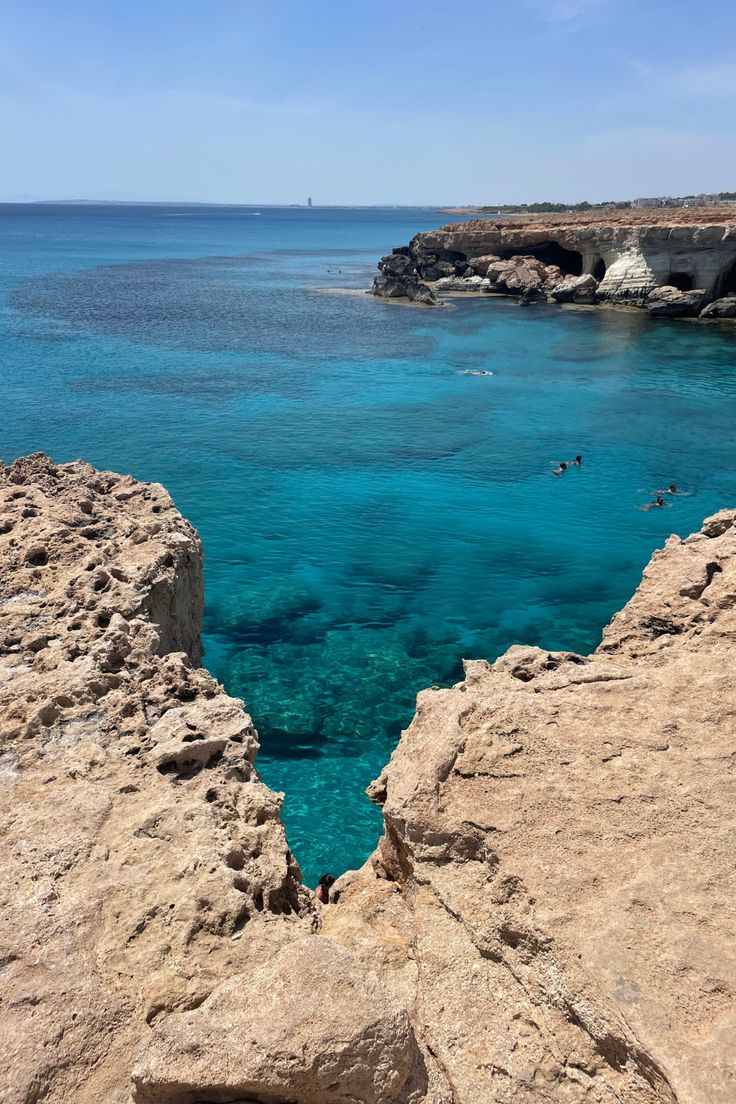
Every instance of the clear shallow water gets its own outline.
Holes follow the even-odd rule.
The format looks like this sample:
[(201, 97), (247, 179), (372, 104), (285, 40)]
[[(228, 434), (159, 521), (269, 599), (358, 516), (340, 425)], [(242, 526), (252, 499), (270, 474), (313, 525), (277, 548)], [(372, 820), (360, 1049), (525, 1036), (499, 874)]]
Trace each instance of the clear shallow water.
[[(0, 207), (0, 362), (3, 367), (2, 458), (42, 449), (61, 461), (76, 458), (164, 483), (202, 535), (206, 552), (206, 663), (231, 692), (244, 697), (262, 735), (259, 768), (268, 784), (286, 791), (285, 817), (290, 841), (310, 883), (326, 868), (338, 873), (365, 860), (380, 831), (380, 815), (363, 796), (411, 717), (417, 690), (460, 677), (460, 657), (494, 657), (515, 641), (590, 651), (609, 617), (629, 597), (651, 552), (672, 532), (684, 534), (736, 496), (736, 328), (650, 321), (636, 312), (519, 307), (506, 300), (471, 299), (428, 312), (350, 292), (368, 285), (377, 257), (419, 230), (447, 220), (427, 211), (262, 211), (261, 217), (231, 209)], [(641, 512), (644, 496), (673, 479), (691, 492), (664, 511)], [(553, 464), (581, 452), (585, 465), (560, 479), (549, 477)]]

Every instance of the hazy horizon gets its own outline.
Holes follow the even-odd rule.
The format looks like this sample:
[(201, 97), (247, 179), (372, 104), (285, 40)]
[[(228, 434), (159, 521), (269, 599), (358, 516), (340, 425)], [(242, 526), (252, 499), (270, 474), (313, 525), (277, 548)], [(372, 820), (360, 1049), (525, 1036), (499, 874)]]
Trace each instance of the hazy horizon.
[(719, 0), (697, 10), (698, 34), (694, 36), (692, 4), (654, 0), (645, 7), (636, 0), (520, 0), (514, 7), (460, 0), (450, 13), (440, 0), (425, 0), (419, 12), (383, 1), (355, 9), (327, 0), (318, 6), (283, 0), (264, 5), (253, 0), (213, 0), (205, 13), (195, 0), (132, 1), (117, 10), (84, 0), (59, 5), (49, 0), (6, 0), (0, 51), (0, 194), (4, 201), (79, 200), (289, 206), (312, 198), (318, 206), (462, 206), (549, 201), (569, 203), (736, 190), (736, 20), (732, 4)]

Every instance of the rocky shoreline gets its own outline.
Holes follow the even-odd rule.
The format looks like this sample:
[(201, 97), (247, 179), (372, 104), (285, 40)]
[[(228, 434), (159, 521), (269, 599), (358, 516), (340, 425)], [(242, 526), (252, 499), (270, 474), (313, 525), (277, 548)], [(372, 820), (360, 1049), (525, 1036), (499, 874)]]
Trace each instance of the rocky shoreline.
[(590, 656), (516, 646), (495, 662), (468, 661), (461, 684), (420, 693), (415, 718), (370, 793), (384, 811), (385, 834), (368, 863), (337, 881), (338, 903), (320, 908), (302, 882), (280, 823), (281, 797), (260, 783), (254, 765), (259, 739), (248, 714), (200, 666), (202, 546), (163, 488), (37, 454), (0, 469), (0, 821), (4, 847), (0, 878), (0, 1094), (5, 1104), (454, 1104), (728, 1104), (736, 1093), (736, 971), (732, 839), (736, 608), (736, 510), (722, 511), (686, 540), (672, 537), (646, 568), (641, 585)]
[(698, 212), (701, 222), (693, 224), (689, 211), (658, 211), (646, 221), (607, 212), (605, 221), (575, 217), (475, 220), (416, 235), (408, 246), (400, 246), (377, 263), (380, 273), (374, 280), (371, 293), (382, 298), (403, 298), (429, 307), (441, 304), (443, 294), (482, 293), (514, 296), (522, 306), (538, 303), (621, 303), (646, 309), (652, 317), (678, 317), (710, 319), (736, 319), (736, 219), (732, 208)]

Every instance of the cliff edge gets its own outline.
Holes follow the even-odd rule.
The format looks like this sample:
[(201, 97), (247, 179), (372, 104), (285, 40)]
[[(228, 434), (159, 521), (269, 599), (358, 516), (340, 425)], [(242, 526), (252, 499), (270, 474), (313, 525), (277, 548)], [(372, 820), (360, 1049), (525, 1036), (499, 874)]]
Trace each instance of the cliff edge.
[(370, 861), (338, 882), (339, 902), (317, 912), (288, 848), (280, 819), (280, 798), (260, 783), (253, 767), (258, 739), (249, 717), (198, 664), (202, 594), (200, 542), (161, 487), (36, 455), (0, 470), (0, 756), (3, 859), (0, 877), (0, 1098), (4, 1103), (235, 1104), (728, 1104), (736, 1097), (736, 957), (732, 839), (736, 611), (736, 511), (722, 511), (685, 541), (674, 537), (653, 558), (634, 597), (612, 621), (591, 657), (516, 646), (494, 663), (468, 661), (463, 683), (421, 693), (414, 720), (370, 793), (384, 808), (385, 834)]

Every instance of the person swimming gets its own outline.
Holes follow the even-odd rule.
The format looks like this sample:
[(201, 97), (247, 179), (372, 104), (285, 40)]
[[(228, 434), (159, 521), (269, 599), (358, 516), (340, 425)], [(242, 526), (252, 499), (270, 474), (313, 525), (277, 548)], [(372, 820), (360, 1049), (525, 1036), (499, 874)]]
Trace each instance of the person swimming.
[(582, 455), (577, 455), (574, 460), (570, 462), (570, 466), (576, 465), (577, 466), (582, 466)]
[(553, 470), (552, 474), (556, 476), (560, 476), (566, 472), (569, 466), (568, 463), (563, 461), (559, 464), (557, 468)]
[(330, 894), (330, 890), (336, 880), (334, 876), (328, 873), (321, 876), (315, 894), (316, 898), (321, 904), (325, 905), (329, 904)]
[(662, 494), (657, 494), (655, 501), (647, 504), (641, 507), (645, 512), (654, 508), (661, 508), (665, 507), (664, 499)]

